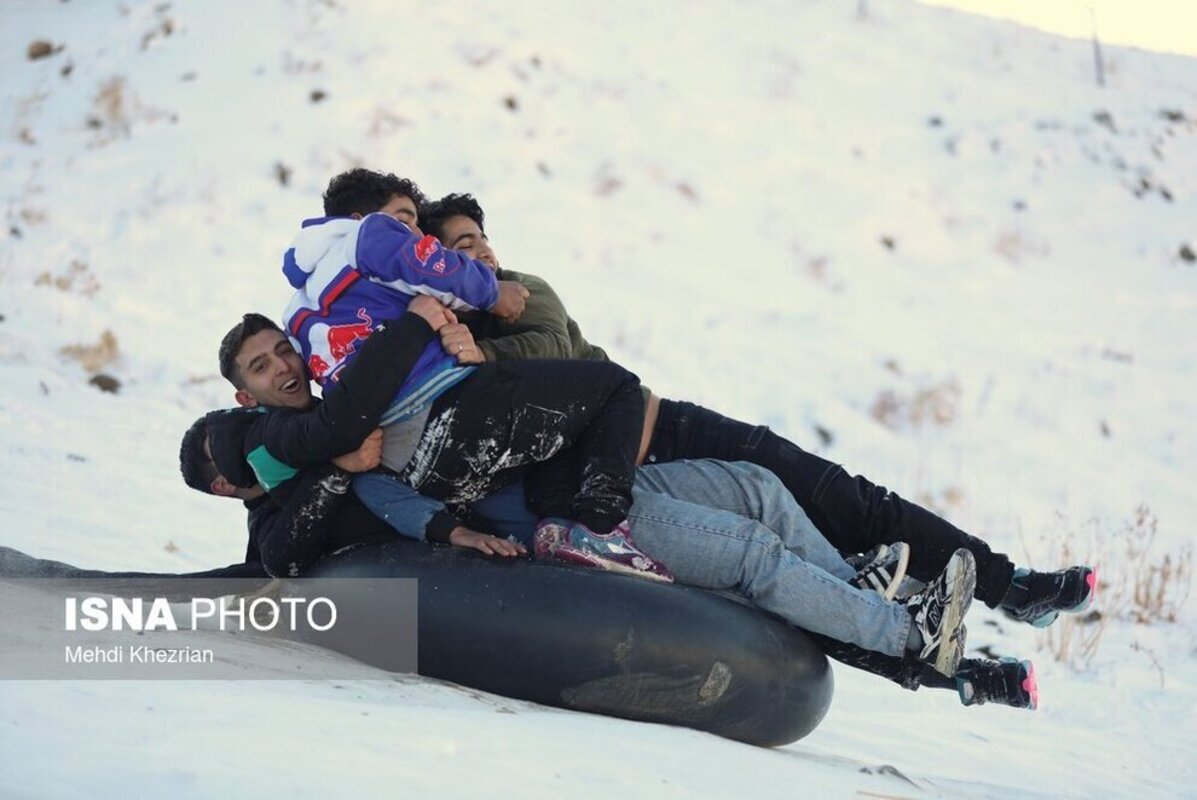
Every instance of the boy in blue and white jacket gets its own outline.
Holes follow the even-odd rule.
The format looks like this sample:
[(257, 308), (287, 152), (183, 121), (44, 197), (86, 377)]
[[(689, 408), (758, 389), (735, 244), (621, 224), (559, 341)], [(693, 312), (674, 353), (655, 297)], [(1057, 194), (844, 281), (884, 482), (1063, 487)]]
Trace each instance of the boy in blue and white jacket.
[[(623, 560), (630, 552), (653, 578), (664, 572), (626, 540), (626, 521), (644, 401), (635, 376), (616, 365), (579, 362), (532, 362), (462, 366), (436, 341), (427, 344), (381, 421), (384, 432), (383, 464), (396, 480), (361, 482), (354, 488), (371, 509), (386, 507), (392, 499), (411, 502), (411, 488), (458, 509), (519, 479), (530, 466), (576, 444), (580, 467), (575, 477), (541, 509), (557, 526), (566, 521), (584, 534), (595, 534)], [(284, 327), (314, 378), (324, 386), (334, 382), (363, 340), (384, 320), (398, 317), (415, 294), (428, 294), (452, 309), (483, 309), (512, 320), (519, 315), (527, 290), (515, 283), (499, 282), (485, 265), (442, 247), (439, 241), (384, 213), (369, 213), (385, 203), (361, 210), (363, 218), (325, 217), (306, 221), (283, 259), (283, 273), (296, 291), (284, 314)]]
[[(507, 288), (502, 292), (493, 272), (480, 263), (444, 248), (434, 236), (421, 236), (389, 215), (377, 212), (360, 219), (329, 217), (306, 220), (284, 258), (282, 271), (295, 292), (284, 312), (284, 328), (300, 351), (312, 377), (324, 387), (353, 357), (357, 346), (385, 320), (399, 318), (415, 294), (431, 295), (453, 310), (487, 310), (505, 317), (521, 306), (519, 289)], [(383, 419), (384, 425), (404, 418), (471, 373), (471, 367), (462, 367), (434, 341), (429, 343)]]

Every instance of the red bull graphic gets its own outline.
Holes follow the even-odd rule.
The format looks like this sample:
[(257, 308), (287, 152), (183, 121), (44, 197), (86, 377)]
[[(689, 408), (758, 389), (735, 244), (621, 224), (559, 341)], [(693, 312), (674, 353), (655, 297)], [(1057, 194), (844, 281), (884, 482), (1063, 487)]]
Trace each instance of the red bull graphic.
[(415, 244), (415, 255), (421, 265), (426, 264), (428, 260), (436, 251), (440, 243), (438, 239), (431, 235), (426, 235)]
[(372, 332), (372, 319), (363, 306), (357, 310), (357, 317), (361, 322), (336, 325), (329, 325), (318, 323), (311, 325), (308, 335), (311, 346), (311, 354), (308, 359), (308, 369), (313, 378), (322, 383), (329, 380), (336, 380), (336, 374), (348, 356), (354, 352), (357, 342), (366, 339)]
[(431, 235), (426, 235), (414, 245), (414, 254), (418, 263), (412, 266), (415, 272), (422, 274), (443, 277), (454, 272), (457, 268), (451, 268), (444, 256), (444, 251), (439, 240)]
[(309, 373), (313, 379), (322, 383), (330, 367), (330, 365), (322, 358), (316, 354), (312, 354), (308, 361), (308, 365)]
[(340, 362), (353, 352), (357, 341), (366, 339), (372, 331), (372, 320), (364, 307), (358, 309), (357, 316), (361, 322), (330, 326), (327, 333), (329, 348), (335, 362)]

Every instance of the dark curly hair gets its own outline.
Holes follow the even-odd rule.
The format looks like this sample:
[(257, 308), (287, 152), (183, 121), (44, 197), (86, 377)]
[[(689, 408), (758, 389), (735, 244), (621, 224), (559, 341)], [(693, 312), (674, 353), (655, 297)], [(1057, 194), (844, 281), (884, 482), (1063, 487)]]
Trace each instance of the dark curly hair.
[(180, 468), (184, 481), (190, 488), (212, 495), (211, 484), (220, 474), (214, 463), (205, 451), (204, 445), (208, 437), (208, 421), (214, 414), (223, 413), (218, 411), (209, 413), (198, 419), (184, 433), (180, 448)]
[(419, 217), (422, 231), (443, 240), (443, 227), (446, 220), (455, 216), (465, 216), (474, 221), (485, 234), (484, 212), (477, 200), (470, 193), (448, 194), (438, 200), (430, 201), (419, 207)]
[(396, 195), (410, 198), (418, 209), (427, 202), (427, 198), (415, 183), (409, 179), (398, 177), (392, 173), (384, 174), (363, 168), (355, 168), (332, 177), (323, 197), (325, 215), (344, 217), (358, 214), (363, 216), (378, 211)]

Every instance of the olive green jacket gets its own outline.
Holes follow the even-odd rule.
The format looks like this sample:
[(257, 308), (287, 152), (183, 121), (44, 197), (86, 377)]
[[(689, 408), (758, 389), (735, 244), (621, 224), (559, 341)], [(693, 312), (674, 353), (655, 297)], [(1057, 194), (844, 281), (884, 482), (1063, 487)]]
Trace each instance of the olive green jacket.
[(610, 360), (604, 350), (586, 341), (577, 323), (569, 317), (559, 297), (549, 284), (540, 277), (499, 268), (496, 273), (498, 279), (520, 283), (529, 291), (524, 312), (514, 324), (505, 323), (486, 313), (475, 313), (464, 315), (462, 320), (469, 327), (488, 362), (521, 359), (571, 359)]

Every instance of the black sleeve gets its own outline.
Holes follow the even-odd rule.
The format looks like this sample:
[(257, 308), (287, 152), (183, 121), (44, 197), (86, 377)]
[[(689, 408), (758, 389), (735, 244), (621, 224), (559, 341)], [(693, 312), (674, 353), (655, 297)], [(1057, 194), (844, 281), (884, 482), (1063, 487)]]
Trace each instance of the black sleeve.
[(295, 469), (320, 465), (335, 457), (354, 451), (375, 427), (426, 346), (436, 335), (421, 316), (409, 312), (372, 334), (362, 345), (357, 357), (341, 373), (341, 378), (336, 384), (326, 388), (323, 401), (314, 411), (303, 413), (270, 413), (259, 427), (257, 439), (252, 446), (263, 445), (274, 458)]
[(352, 475), (329, 463), (319, 467), (306, 470), (287, 483), (289, 492), (285, 501), (278, 505), (272, 502), (250, 517), (250, 544), (247, 560), (252, 555), (257, 557), (268, 574), (274, 577), (296, 577), (309, 565), (332, 549), (335, 535), (334, 527), (338, 512), (347, 498)]

